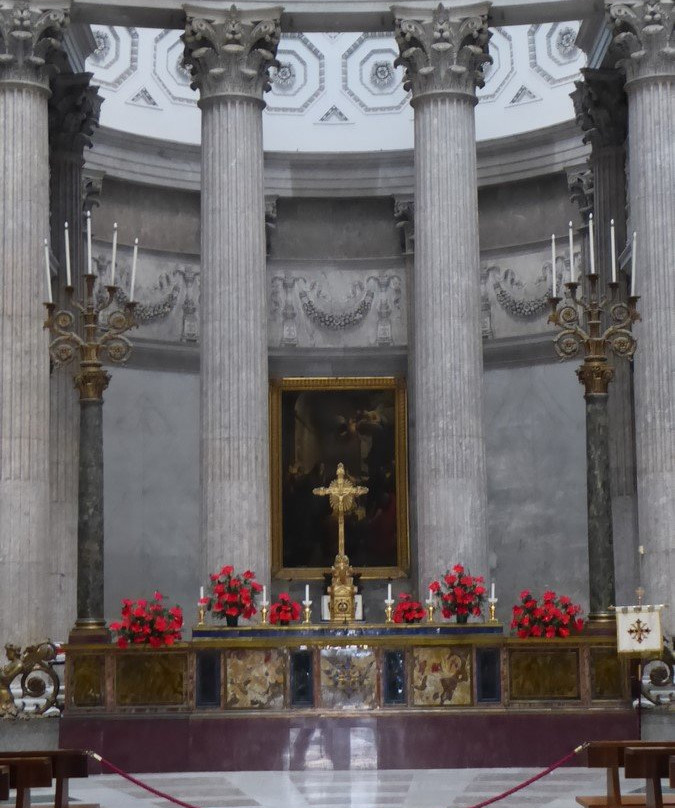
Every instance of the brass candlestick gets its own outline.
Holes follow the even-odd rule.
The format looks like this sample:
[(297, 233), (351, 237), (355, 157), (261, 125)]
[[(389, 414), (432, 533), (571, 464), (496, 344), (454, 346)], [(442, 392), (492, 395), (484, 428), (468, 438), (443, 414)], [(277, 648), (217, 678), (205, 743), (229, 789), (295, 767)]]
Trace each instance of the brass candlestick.
[(311, 609), (312, 601), (304, 601), (303, 604), (304, 607), (303, 612), (304, 617), (303, 618), (303, 624), (306, 625), (311, 624)]
[(198, 620), (197, 627), (205, 627), (205, 617), (207, 608), (205, 603), (198, 603)]
[(263, 604), (261, 607), (261, 624), (267, 624), (268, 622), (268, 613), (269, 609), (267, 604)]
[(493, 623), (497, 622), (496, 615), (496, 605), (499, 599), (493, 598), (495, 599), (490, 598), (488, 601), (489, 615), (488, 622)]
[(80, 401), (80, 431), (78, 519), (77, 619), (69, 638), (71, 642), (105, 642), (109, 637), (103, 614), (103, 567), (104, 551), (103, 508), (103, 426), (102, 411), (103, 393), (109, 384), (110, 374), (102, 367), (104, 354), (113, 363), (124, 363), (131, 355), (132, 345), (123, 334), (137, 325), (134, 315), (136, 303), (126, 302), (123, 309), (116, 308), (107, 313), (118, 293), (118, 286), (108, 285), (95, 296), (96, 275), (88, 273), (84, 275), (84, 296), (82, 302), (75, 299), (73, 285), (65, 286), (67, 307), (58, 310), (54, 302), (45, 303), (47, 315), (44, 324), (53, 337), (49, 345), (49, 353), (55, 368), (78, 359), (79, 368), (74, 378)]
[(427, 613), (427, 622), (432, 623), (434, 619), (435, 606), (433, 601), (427, 601), (426, 605)]
[(392, 623), (393, 621), (392, 617), (393, 609), (393, 605), (394, 601), (387, 600), (385, 603), (385, 623)]
[(590, 605), (589, 619), (593, 622), (609, 623), (615, 619), (609, 605), (615, 603), (615, 580), (613, 552), (612, 506), (610, 494), (608, 387), (614, 375), (614, 367), (609, 361), (610, 350), (617, 357), (631, 359), (636, 349), (636, 341), (631, 331), (632, 324), (641, 318), (635, 307), (640, 297), (630, 294), (624, 302), (619, 295), (620, 284), (615, 281), (608, 283), (608, 294), (601, 296), (598, 289), (598, 273), (587, 273), (587, 294), (578, 296), (579, 282), (565, 283), (565, 298), (551, 297), (549, 321), (561, 329), (554, 342), (556, 352), (561, 359), (576, 357), (583, 352), (584, 360), (576, 372), (585, 391), (587, 470), (587, 508)]

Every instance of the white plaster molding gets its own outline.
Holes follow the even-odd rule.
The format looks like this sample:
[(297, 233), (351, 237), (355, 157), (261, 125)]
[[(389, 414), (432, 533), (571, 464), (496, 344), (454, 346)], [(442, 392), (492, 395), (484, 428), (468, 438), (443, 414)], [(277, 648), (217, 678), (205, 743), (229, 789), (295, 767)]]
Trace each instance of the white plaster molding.
[[(344, 154), (267, 152), (265, 156), (265, 194), (284, 197), (337, 197), (411, 195), (414, 186), (413, 150), (401, 150)], [(86, 154), (87, 167), (105, 172), (106, 176), (143, 185), (198, 191), (200, 187), (200, 147), (144, 137), (102, 127), (96, 134), (94, 148)], [(581, 142), (581, 135), (573, 120), (531, 132), (478, 143), (478, 184), (482, 187), (565, 171), (566, 166), (583, 163), (591, 150)]]

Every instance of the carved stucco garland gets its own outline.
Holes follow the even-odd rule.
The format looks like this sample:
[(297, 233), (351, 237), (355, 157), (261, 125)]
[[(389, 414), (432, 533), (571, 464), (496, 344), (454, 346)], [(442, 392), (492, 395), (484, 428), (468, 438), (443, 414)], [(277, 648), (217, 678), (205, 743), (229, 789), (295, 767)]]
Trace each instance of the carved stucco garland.
[(354, 310), (338, 314), (326, 312), (318, 307), (305, 290), (300, 290), (299, 296), (303, 310), (306, 316), (316, 324), (321, 327), (332, 330), (341, 330), (355, 326), (362, 322), (370, 312), (375, 294), (373, 290), (368, 290)]

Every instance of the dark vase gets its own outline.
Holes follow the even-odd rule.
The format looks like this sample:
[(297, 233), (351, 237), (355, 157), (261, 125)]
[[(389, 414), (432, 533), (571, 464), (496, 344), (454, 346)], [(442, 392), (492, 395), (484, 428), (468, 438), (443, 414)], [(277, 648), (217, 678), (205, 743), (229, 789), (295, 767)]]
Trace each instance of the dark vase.
[(456, 616), (456, 620), (457, 624), (467, 624), (469, 615), (467, 614), (457, 614)]
[(239, 615), (225, 615), (226, 623), (228, 627), (237, 627), (238, 623)]

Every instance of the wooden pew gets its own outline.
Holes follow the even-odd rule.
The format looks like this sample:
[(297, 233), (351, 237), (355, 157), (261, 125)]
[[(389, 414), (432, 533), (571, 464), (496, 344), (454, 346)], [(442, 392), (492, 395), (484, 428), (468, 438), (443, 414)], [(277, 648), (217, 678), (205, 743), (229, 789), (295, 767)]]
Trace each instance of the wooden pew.
[(23, 759), (46, 758), (50, 760), (53, 777), (55, 781), (55, 787), (54, 808), (68, 808), (69, 802), (69, 779), (74, 778), (81, 778), (88, 777), (88, 757), (86, 753), (78, 750), (52, 750), (43, 752), (31, 751), (12, 753), (0, 753), (0, 765), (3, 765), (7, 758)]
[(52, 787), (52, 771), (51, 760), (47, 757), (21, 757), (21, 753), (16, 753), (16, 757), (3, 756), (2, 765), (9, 768), (9, 787), (16, 789), (16, 795), (15, 808), (31, 808), (31, 788), (44, 787)]
[(670, 748), (656, 745), (642, 746), (638, 748), (628, 747), (625, 751), (624, 761), (626, 778), (644, 778), (646, 785), (646, 808), (663, 808), (664, 804), (660, 779), (668, 777), (669, 771), (669, 762), (672, 752), (675, 748), (675, 744)]
[(0, 766), (0, 801), (9, 799), (10, 784), (10, 774), (8, 766)]
[(671, 788), (675, 788), (675, 756), (671, 756), (669, 766), (669, 782)]
[[(675, 742), (666, 741), (660, 742), (630, 740), (628, 741), (606, 741), (590, 742), (586, 752), (586, 765), (590, 768), (605, 768), (607, 777), (606, 794), (599, 796), (577, 796), (575, 801), (586, 808), (644, 808), (646, 804), (646, 795), (634, 794), (622, 796), (620, 788), (619, 771), (624, 765), (625, 750), (629, 748), (654, 747), (662, 747), (672, 750), (671, 754), (675, 753)], [(664, 800), (664, 806), (675, 806), (675, 795), (667, 795)]]

